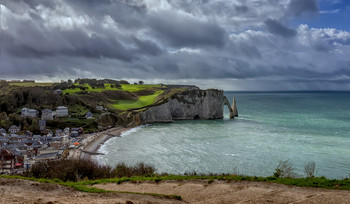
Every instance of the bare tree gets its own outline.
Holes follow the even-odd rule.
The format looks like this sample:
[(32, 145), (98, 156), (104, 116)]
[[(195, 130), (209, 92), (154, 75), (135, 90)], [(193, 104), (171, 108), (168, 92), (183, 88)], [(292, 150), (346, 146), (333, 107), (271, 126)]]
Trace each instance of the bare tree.
[(307, 177), (310, 178), (314, 177), (314, 176), (316, 169), (316, 163), (314, 162), (310, 162), (308, 163), (304, 166), (304, 170), (306, 174)]
[(275, 170), (273, 176), (279, 178), (294, 178), (296, 177), (296, 173), (294, 173), (294, 169), (291, 165), (288, 160), (284, 161), (280, 161), (279, 164)]

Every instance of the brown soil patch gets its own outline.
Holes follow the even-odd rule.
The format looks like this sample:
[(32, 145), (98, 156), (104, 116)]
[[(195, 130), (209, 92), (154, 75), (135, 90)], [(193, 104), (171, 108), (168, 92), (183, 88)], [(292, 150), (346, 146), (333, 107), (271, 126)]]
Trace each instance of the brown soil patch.
[(95, 187), (107, 190), (135, 192), (150, 193), (171, 194), (180, 195), (185, 203), (191, 203), (270, 203), (341, 203), (350, 203), (350, 191), (340, 191), (311, 188), (288, 186), (279, 184), (259, 182), (236, 182), (216, 181), (210, 184), (204, 181), (184, 181), (182, 182), (170, 181), (155, 183), (144, 182), (140, 183), (106, 184), (95, 185)]
[(24, 180), (14, 179), (8, 179), (0, 178), (0, 203), (12, 204), (13, 203), (20, 204), (18, 203), (29, 204), (27, 203), (36, 204), (52, 204), (56, 203), (63, 204), (79, 204), (83, 203), (106, 204), (116, 204), (121, 203), (126, 204), (138, 203), (142, 204), (157, 203), (161, 204), (164, 203), (182, 203), (179, 201), (165, 198), (161, 198), (152, 196), (131, 194), (117, 194), (112, 193), (100, 194), (96, 194), (80, 192), (70, 188), (58, 185), (52, 184), (41, 183)]
[(350, 191), (340, 191), (311, 188), (306, 188), (269, 183), (259, 182), (234, 182), (216, 181), (210, 184), (206, 181), (166, 181), (158, 183), (146, 182), (115, 184), (101, 184), (93, 186), (103, 189), (115, 191), (124, 191), (146, 193), (173, 194), (182, 196), (182, 201), (154, 196), (118, 193), (95, 194), (80, 192), (70, 188), (54, 184), (49, 184), (17, 179), (8, 179), (0, 178), (0, 203), (32, 203), (41, 204), (64, 203), (99, 203), (103, 204), (115, 203), (128, 203), (126, 204), (138, 203), (142, 204), (157, 203), (165, 204), (170, 203), (298, 203), (307, 204), (312, 203), (316, 204), (323, 203), (335, 203), (339, 204), (346, 203), (350, 203)]

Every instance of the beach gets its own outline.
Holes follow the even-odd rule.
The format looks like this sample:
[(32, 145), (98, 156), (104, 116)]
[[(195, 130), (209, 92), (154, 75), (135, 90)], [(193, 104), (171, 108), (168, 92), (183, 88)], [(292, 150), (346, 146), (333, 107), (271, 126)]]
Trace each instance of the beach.
[(93, 159), (92, 155), (99, 155), (98, 151), (101, 146), (102, 145), (108, 140), (111, 138), (121, 136), (122, 133), (129, 130), (131, 128), (119, 127), (115, 127), (101, 132), (95, 133), (85, 134), (83, 139), (78, 147), (70, 150), (69, 153), (68, 158), (73, 159), (84, 159), (86, 160)]

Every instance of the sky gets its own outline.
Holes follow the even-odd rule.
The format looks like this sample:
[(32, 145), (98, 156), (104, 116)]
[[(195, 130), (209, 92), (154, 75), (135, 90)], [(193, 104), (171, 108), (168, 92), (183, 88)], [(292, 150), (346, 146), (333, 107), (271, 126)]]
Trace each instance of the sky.
[(281, 90), (350, 90), (350, 0), (344, 0), (58, 0), (54, 1), (40, 0), (0, 0), (1, 11), (0, 28), (0, 79), (34, 79), (38, 81), (56, 81), (79, 78), (99, 78), (124, 79), (133, 82), (140, 80), (150, 83), (195, 84), (202, 88), (216, 88), (225, 90), (248, 91)]

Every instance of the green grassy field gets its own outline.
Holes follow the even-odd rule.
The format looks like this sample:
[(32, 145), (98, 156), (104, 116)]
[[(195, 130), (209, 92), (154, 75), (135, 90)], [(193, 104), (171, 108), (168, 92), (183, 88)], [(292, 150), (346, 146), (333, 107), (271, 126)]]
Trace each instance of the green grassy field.
[(49, 87), (53, 85), (54, 84), (56, 83), (8, 83), (11, 85), (16, 86), (31, 87), (37, 87), (35, 86), (44, 87)]
[(116, 99), (115, 104), (112, 105), (114, 109), (123, 110), (138, 109), (143, 107), (148, 106), (154, 103), (156, 99), (160, 94), (164, 93), (164, 91), (157, 91), (153, 93), (155, 94), (144, 96), (140, 96), (138, 100), (117, 100)]
[[(154, 93), (150, 95), (140, 96), (138, 96), (138, 100), (115, 100), (112, 105), (110, 103), (110, 108), (121, 110), (139, 109), (140, 108), (153, 104), (158, 96), (164, 93), (164, 91), (163, 90), (159, 90), (161, 87), (161, 85), (155, 85), (151, 84), (143, 85), (125, 84), (121, 84), (121, 87), (111, 87), (111, 84), (105, 84), (105, 88), (97, 88), (93, 89), (90, 85), (86, 84), (82, 85), (79, 86), (83, 86), (87, 88), (86, 91), (89, 92), (99, 92), (111, 90), (119, 91), (134, 92), (145, 90), (154, 90)], [(73, 94), (83, 91), (79, 88), (75, 88), (73, 89), (66, 89), (62, 92), (65, 94)], [(76, 84), (74, 85), (78, 85), (80, 84)]]
[[(162, 86), (160, 85), (155, 85), (151, 84), (143, 85), (123, 84), (121, 84), (121, 87), (111, 87), (111, 84), (105, 84), (105, 88), (92, 88), (90, 85), (86, 84), (80, 85), (82, 84), (74, 84), (78, 86), (83, 86), (87, 88), (86, 91), (91, 92), (99, 92), (111, 90), (119, 91), (123, 91), (134, 92), (147, 89), (150, 88), (159, 88)], [(65, 89), (63, 92), (63, 94), (68, 94), (66, 93), (73, 94), (82, 91), (80, 88), (75, 88), (73, 89)]]

